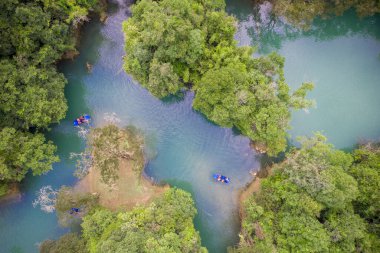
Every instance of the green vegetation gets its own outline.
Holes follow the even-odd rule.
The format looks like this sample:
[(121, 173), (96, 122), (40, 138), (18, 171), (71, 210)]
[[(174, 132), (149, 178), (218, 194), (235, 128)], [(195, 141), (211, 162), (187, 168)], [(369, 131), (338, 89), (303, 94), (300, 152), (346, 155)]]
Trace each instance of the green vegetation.
[(90, 252), (196, 252), (206, 252), (206, 250), (200, 246), (200, 238), (193, 225), (193, 221), (196, 211), (193, 201), (190, 194), (178, 189), (170, 189), (164, 196), (145, 208), (136, 208), (130, 212), (120, 213), (117, 215), (105, 210), (98, 210), (91, 215), (84, 218), (83, 226), (83, 237), (89, 242)]
[[(373, 15), (380, 12), (380, 2), (376, 0), (347, 0), (343, 1), (337, 0), (311, 0), (307, 1), (303, 0), (269, 0), (273, 5), (273, 11), (278, 16), (283, 16), (294, 25), (304, 28), (308, 28), (315, 17), (328, 17), (332, 15), (342, 15), (346, 11), (351, 8), (355, 9), (357, 14), (361, 17)], [(262, 0), (254, 0), (257, 2), (265, 2)]]
[(88, 250), (86, 249), (86, 245), (84, 240), (80, 238), (77, 234), (73, 233), (69, 233), (64, 235), (57, 240), (56, 241), (52, 240), (47, 240), (42, 243), (40, 247), (40, 253), (88, 253)]
[(262, 181), (260, 190), (247, 201), (244, 208), (245, 216), (243, 220), (239, 248), (233, 251), (240, 252), (376, 252), (379, 246), (379, 201), (380, 196), (379, 163), (380, 155), (379, 148), (372, 150), (364, 147), (354, 152), (354, 156), (332, 148), (332, 146), (326, 143), (326, 138), (317, 133), (313, 138), (301, 140), (302, 148), (289, 151), (285, 161), (274, 166), (272, 175)]
[(65, 115), (67, 107), (63, 92), (66, 80), (62, 74), (58, 73), (55, 67), (55, 63), (60, 60), (63, 54), (68, 51), (75, 51), (74, 28), (83, 21), (87, 19), (88, 11), (101, 8), (101, 4), (96, 0), (69, 1), (61, 0), (27, 0), (23, 1), (15, 0), (0, 1), (0, 73), (0, 132), (0, 183), (1, 187), (0, 196), (8, 191), (3, 189), (8, 183), (22, 180), (28, 170), (32, 168), (33, 174), (38, 175), (51, 169), (53, 163), (59, 160), (54, 154), (56, 147), (50, 142), (46, 142), (41, 132), (47, 129), (50, 124), (59, 122)]
[[(99, 208), (94, 210), (83, 218), (82, 229), (83, 227), (83, 233), (81, 237), (74, 234), (69, 234), (62, 237), (56, 241), (45, 241), (40, 248), (40, 252), (44, 253), (63, 252), (74, 252), (71, 250), (81, 248), (79, 252), (89, 252), (93, 253), (98, 252), (106, 253), (121, 252), (208, 252), (205, 248), (201, 247), (199, 233), (194, 229), (193, 221), (196, 211), (193, 201), (190, 194), (182, 190), (176, 189), (170, 189), (161, 197), (146, 207), (135, 207), (132, 211), (115, 213), (108, 210)], [(64, 249), (64, 251), (57, 251), (60, 249)]]
[(29, 168), (31, 168), (33, 175), (40, 175), (50, 169), (52, 163), (59, 161), (58, 157), (53, 155), (57, 148), (50, 142), (46, 143), (43, 134), (33, 134), (26, 132), (18, 131), (14, 128), (6, 127), (0, 131), (0, 180), (7, 182), (8, 181), (20, 181), (23, 179)]
[[(354, 163), (349, 170), (349, 172), (357, 181), (360, 194), (357, 199), (353, 202), (355, 211), (369, 223), (369, 231), (374, 234), (376, 234), (380, 239), (380, 144), (369, 143), (362, 146), (353, 152)], [(378, 250), (380, 247), (380, 240), (378, 240)]]
[(290, 95), (289, 88), (284, 79), (283, 72), (284, 59), (274, 53), (266, 57), (252, 58), (253, 49), (249, 47), (238, 47), (234, 37), (236, 31), (234, 18), (226, 14), (224, 10), (225, 5), (223, 0), (207, 1), (193, 0), (164, 0), (160, 1), (142, 0), (132, 7), (133, 16), (123, 23), (123, 28), (126, 40), (125, 48), (126, 52), (124, 69), (130, 74), (154, 95), (160, 98), (175, 94), (184, 89), (192, 87), (196, 94), (193, 104), (194, 108), (198, 110), (215, 123), (225, 127), (235, 127), (254, 141), (256, 147), (260, 147), (261, 151), (274, 155), (285, 150), (287, 133), (289, 128), (290, 112), (291, 108), (299, 109), (311, 106), (312, 102), (305, 99), (307, 91), (312, 89), (312, 84), (307, 83)]

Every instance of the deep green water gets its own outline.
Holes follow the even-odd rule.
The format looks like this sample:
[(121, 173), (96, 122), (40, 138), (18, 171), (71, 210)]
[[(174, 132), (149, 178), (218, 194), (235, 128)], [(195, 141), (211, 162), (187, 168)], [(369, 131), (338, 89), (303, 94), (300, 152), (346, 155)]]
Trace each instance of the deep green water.
[[(84, 112), (93, 114), (95, 126), (102, 124), (104, 113), (116, 113), (121, 120), (120, 125), (132, 124), (142, 129), (146, 135), (148, 152), (152, 158), (144, 172), (156, 182), (164, 181), (191, 192), (195, 199), (199, 214), (196, 218), (196, 228), (201, 231), (202, 243), (212, 252), (224, 252), (227, 246), (236, 243), (239, 229), (237, 210), (237, 191), (251, 179), (249, 170), (259, 168), (259, 159), (250, 149), (248, 139), (237, 135), (230, 129), (221, 128), (210, 123), (201, 115), (191, 109), (192, 94), (188, 93), (181, 99), (157, 100), (122, 71), (123, 37), (120, 24), (129, 14), (127, 6), (123, 5), (118, 8), (113, 3), (110, 7), (110, 16), (105, 26), (95, 21), (85, 26), (80, 48), (81, 54), (76, 60), (63, 63), (60, 68), (69, 80), (66, 90), (69, 106), (67, 117), (60, 125), (54, 127), (49, 136), (58, 146), (61, 162), (54, 165), (54, 170), (41, 177), (28, 177), (22, 185), (22, 198), (20, 202), (4, 203), (0, 206), (0, 252), (37, 252), (37, 244), (47, 238), (54, 239), (69, 230), (58, 226), (55, 214), (47, 214), (32, 206), (36, 191), (47, 184), (57, 189), (62, 185), (73, 185), (76, 181), (73, 176), (74, 162), (69, 159), (70, 152), (80, 152), (85, 144), (77, 135), (71, 124), (72, 119)], [(313, 80), (317, 87), (309, 96), (317, 100), (318, 107), (307, 112), (297, 112), (292, 122), (292, 136), (309, 133), (314, 130), (323, 130), (333, 143), (339, 147), (351, 147), (359, 138), (378, 138), (380, 134), (380, 101), (377, 97), (380, 90), (380, 64), (379, 19), (366, 19), (360, 21), (352, 14), (326, 21), (318, 21), (315, 28), (306, 33), (301, 33), (281, 23), (262, 26), (260, 34), (254, 29), (253, 20), (259, 16), (250, 1), (229, 1), (227, 10), (240, 20), (237, 36), (241, 44), (260, 44), (258, 53), (263, 54), (276, 50), (286, 57), (285, 74), (290, 85), (295, 88), (303, 81)], [(212, 173), (219, 171), (232, 178), (232, 184), (228, 186), (214, 183), (211, 179)], [(88, 74), (85, 67), (86, 62), (94, 64), (93, 73)]]

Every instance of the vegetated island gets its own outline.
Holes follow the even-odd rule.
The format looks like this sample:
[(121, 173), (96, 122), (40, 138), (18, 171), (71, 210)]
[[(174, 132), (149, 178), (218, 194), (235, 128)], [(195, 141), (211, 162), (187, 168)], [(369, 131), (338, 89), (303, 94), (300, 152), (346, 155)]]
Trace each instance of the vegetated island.
[(333, 148), (331, 144), (326, 143), (325, 137), (318, 133), (314, 137), (301, 139), (301, 149), (293, 148), (282, 163), (276, 164), (271, 168), (272, 171), (268, 177), (252, 183), (248, 193), (244, 193), (245, 201), (242, 207), (243, 218), (239, 246), (230, 250), (230, 252), (371, 252), (378, 252), (380, 245), (380, 144), (367, 143), (360, 146), (350, 154)]
[(65, 252), (72, 253), (97, 252), (107, 253), (120, 252), (208, 252), (202, 245), (199, 234), (194, 227), (193, 220), (197, 212), (194, 203), (190, 194), (180, 189), (171, 189), (167, 186), (155, 186), (141, 175), (145, 164), (142, 135), (133, 127), (121, 129), (112, 124), (104, 127), (92, 129), (88, 137), (89, 147), (78, 162), (78, 175), (84, 175), (85, 168), (90, 165), (89, 173), (73, 188), (64, 187), (59, 191), (56, 204), (57, 215), (61, 224), (67, 226), (74, 223), (81, 223), (82, 234), (69, 233), (56, 240), (47, 240), (40, 245), (40, 253)]
[(77, 54), (76, 47), (80, 25), (89, 19), (89, 13), (103, 13), (107, 2), (100, 0), (66, 1), (60, 0), (47, 1), (25, 0), (6, 0), (0, 2), (0, 104), (0, 196), (15, 192), (14, 188), (15, 182), (20, 182), (30, 169), (33, 175), (40, 175), (52, 169), (52, 164), (60, 160), (55, 154), (57, 147), (50, 141), (46, 141), (43, 133), (47, 131), (50, 125), (58, 122), (65, 117), (67, 106), (64, 94), (64, 87), (67, 81), (61, 73), (57, 72), (56, 63), (69, 55)]
[(89, 149), (85, 152), (92, 157), (91, 167), (87, 175), (82, 178), (75, 188), (75, 189), (81, 192), (94, 193), (99, 196), (99, 204), (109, 209), (114, 210), (120, 209), (129, 210), (135, 206), (147, 204), (157, 197), (161, 196), (169, 187), (167, 185), (163, 186), (156, 186), (142, 175), (145, 165), (144, 147), (143, 136), (139, 131), (133, 127), (129, 127), (121, 129), (114, 125), (110, 124), (101, 128), (92, 129), (88, 137), (88, 141)]

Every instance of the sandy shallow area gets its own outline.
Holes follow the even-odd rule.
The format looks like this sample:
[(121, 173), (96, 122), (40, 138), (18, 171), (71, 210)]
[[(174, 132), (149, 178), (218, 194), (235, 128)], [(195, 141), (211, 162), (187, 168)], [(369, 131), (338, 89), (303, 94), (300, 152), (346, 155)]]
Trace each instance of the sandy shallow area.
[(101, 182), (100, 172), (94, 168), (90, 169), (89, 174), (85, 177), (75, 186), (75, 190), (82, 192), (86, 192), (99, 195), (99, 204), (112, 210), (129, 210), (138, 205), (145, 205), (149, 203), (154, 199), (162, 195), (170, 186), (161, 186), (155, 185), (143, 176), (132, 170), (132, 161), (125, 159), (120, 159), (119, 165), (118, 178), (111, 186)]

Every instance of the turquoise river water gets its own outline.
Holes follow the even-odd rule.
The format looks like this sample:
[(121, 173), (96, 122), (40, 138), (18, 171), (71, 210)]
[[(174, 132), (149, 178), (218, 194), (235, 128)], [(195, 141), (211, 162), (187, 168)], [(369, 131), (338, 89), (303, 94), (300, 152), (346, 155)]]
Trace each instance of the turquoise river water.
[[(37, 191), (47, 184), (57, 189), (62, 185), (73, 185), (76, 181), (72, 174), (74, 170), (74, 161), (69, 159), (70, 153), (82, 151), (85, 144), (77, 135), (71, 124), (73, 118), (82, 113), (87, 112), (93, 115), (95, 125), (102, 125), (105, 113), (116, 113), (122, 126), (133, 124), (145, 132), (148, 156), (152, 157), (144, 172), (156, 182), (167, 182), (171, 185), (190, 191), (193, 195), (198, 211), (195, 223), (201, 235), (202, 243), (211, 252), (225, 252), (227, 247), (235, 244), (238, 239), (239, 223), (237, 198), (239, 189), (252, 179), (249, 172), (260, 168), (260, 157), (250, 149), (248, 139), (235, 133), (231, 129), (221, 128), (211, 123), (191, 108), (193, 94), (189, 92), (181, 99), (168, 99), (161, 101), (153, 97), (129, 77), (122, 69), (123, 44), (124, 40), (120, 25), (130, 14), (128, 9), (129, 3), (121, 2), (110, 4), (108, 21), (104, 24), (94, 21), (84, 27), (80, 47), (80, 56), (74, 60), (62, 63), (60, 68), (69, 80), (66, 91), (69, 107), (66, 119), (52, 129), (47, 136), (57, 144), (61, 162), (55, 164), (52, 171), (40, 177), (28, 177), (21, 185), (21, 200), (0, 203), (0, 252), (38, 252), (38, 244), (48, 238), (55, 239), (70, 229), (60, 228), (54, 213), (47, 214), (32, 206)], [(315, 130), (322, 130), (338, 148), (348, 148), (362, 138), (380, 138), (380, 100), (376, 98), (380, 92), (380, 18), (357, 19), (352, 13), (326, 21), (317, 21), (309, 32), (300, 32), (281, 22), (274, 23), (267, 20), (266, 6), (255, 7), (248, 1), (227, 1), (227, 11), (239, 18), (239, 28), (236, 37), (242, 45), (260, 45), (257, 52), (262, 55), (275, 50), (286, 57), (285, 73), (288, 83), (295, 88), (303, 81), (314, 81), (316, 87), (309, 97), (317, 100), (317, 107), (306, 112), (302, 111), (294, 113), (292, 136), (310, 133)], [(214, 183), (210, 175), (216, 171), (232, 177), (232, 184), (228, 186)], [(92, 73), (86, 71), (86, 61), (94, 65)]]

